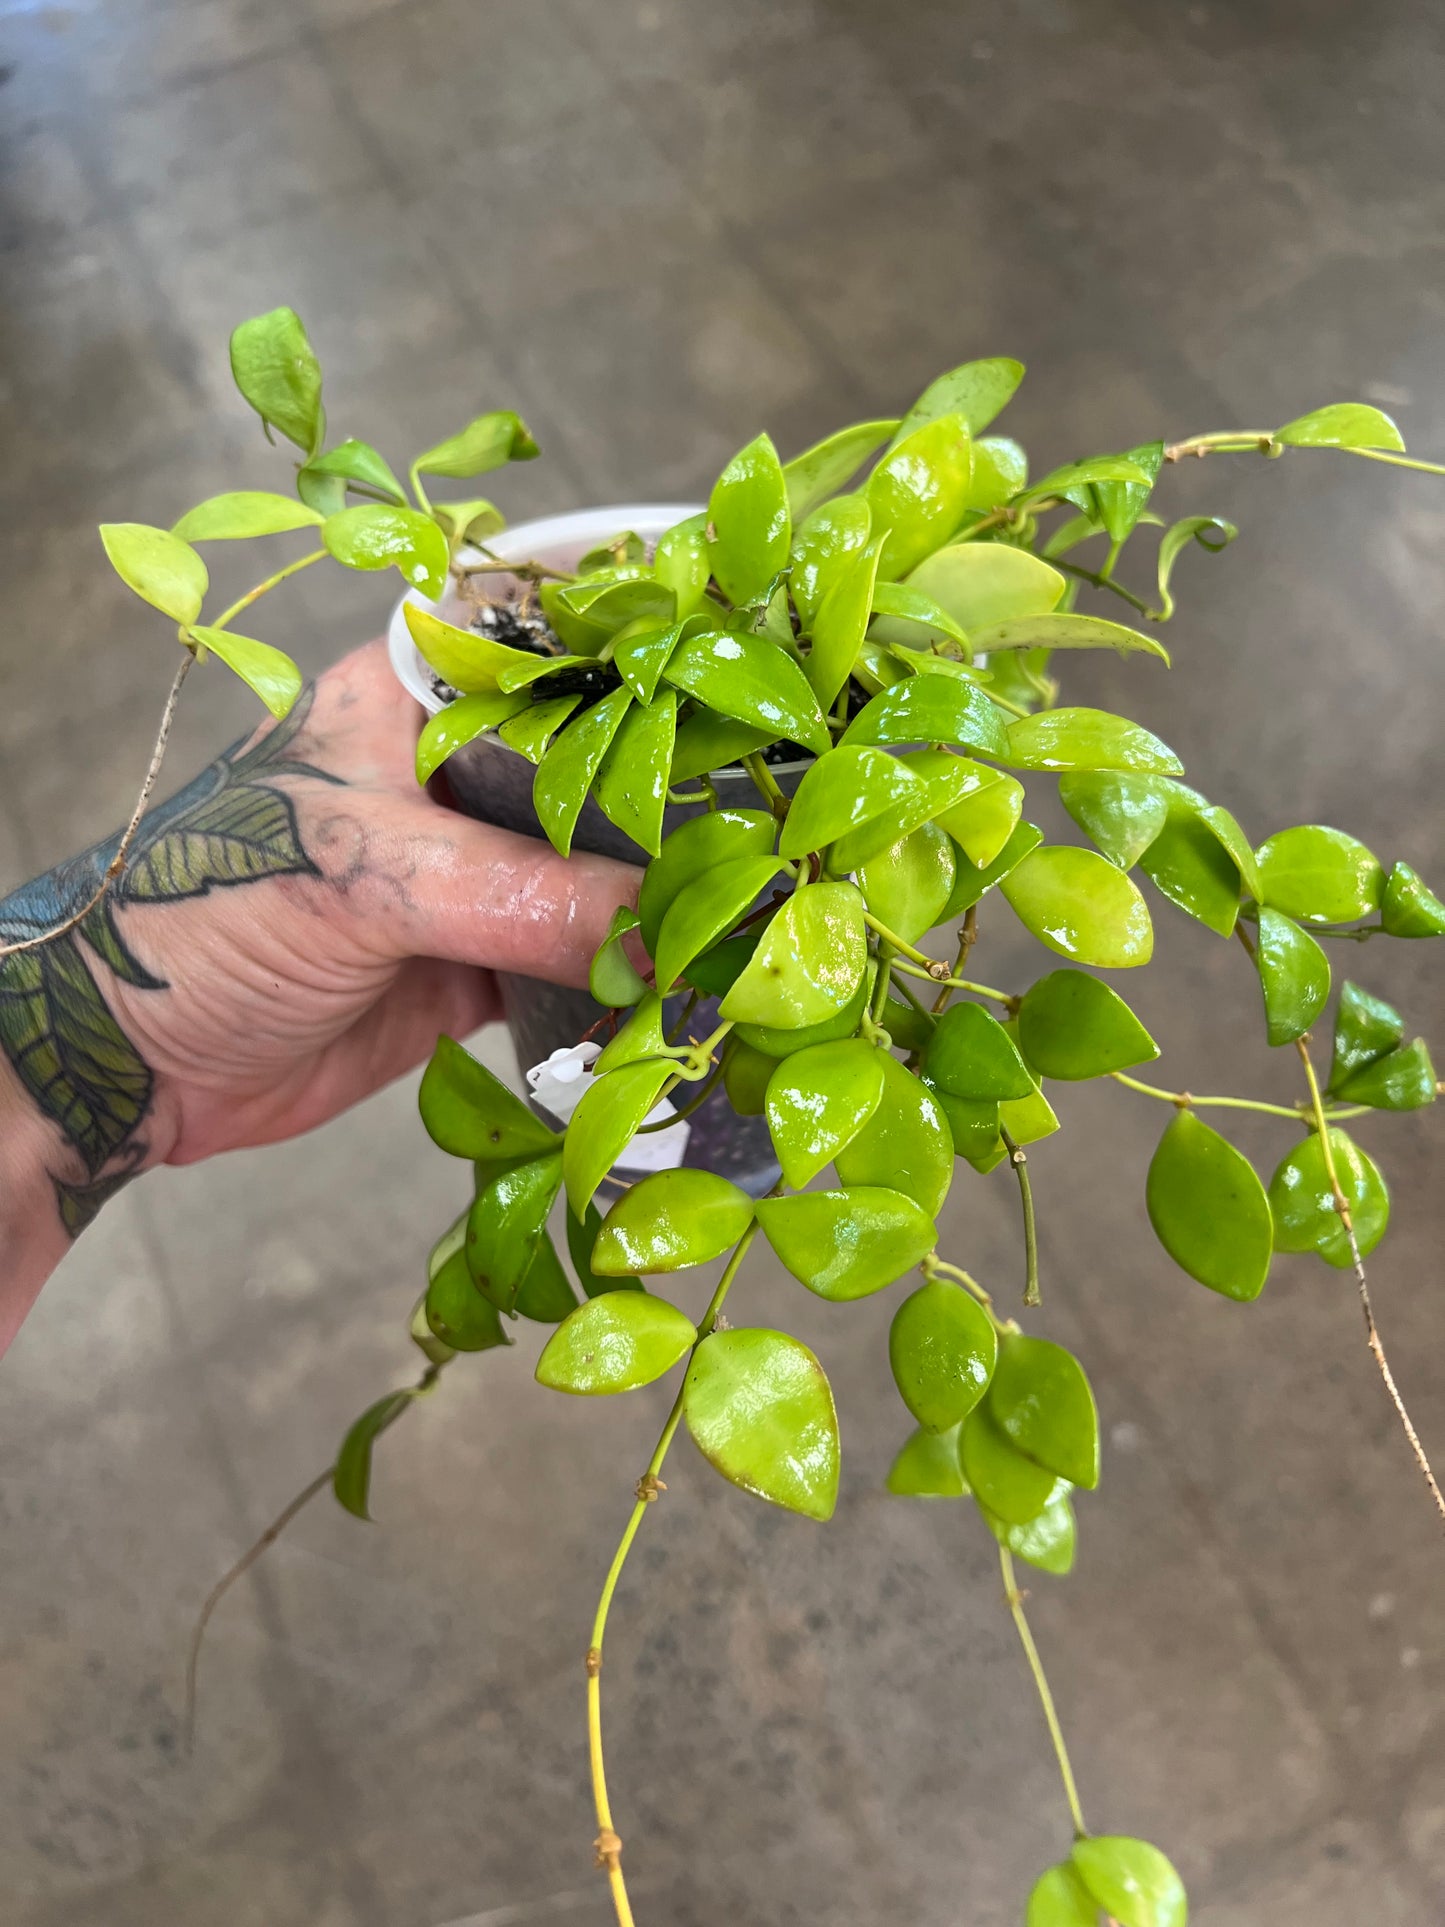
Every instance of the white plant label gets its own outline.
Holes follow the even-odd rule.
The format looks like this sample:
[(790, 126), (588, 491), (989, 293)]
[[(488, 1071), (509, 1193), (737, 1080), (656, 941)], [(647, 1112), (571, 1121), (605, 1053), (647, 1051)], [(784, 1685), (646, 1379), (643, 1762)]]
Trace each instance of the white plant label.
[[(591, 1041), (559, 1049), (524, 1074), (532, 1097), (562, 1125), (568, 1124), (592, 1081), (592, 1065), (601, 1053), (601, 1046)], [(680, 1167), (689, 1140), (691, 1125), (684, 1119), (669, 1126), (634, 1137), (618, 1158), (618, 1169), (648, 1173)], [(643, 1122), (648, 1125), (659, 1124), (676, 1113), (671, 1099), (663, 1098)]]

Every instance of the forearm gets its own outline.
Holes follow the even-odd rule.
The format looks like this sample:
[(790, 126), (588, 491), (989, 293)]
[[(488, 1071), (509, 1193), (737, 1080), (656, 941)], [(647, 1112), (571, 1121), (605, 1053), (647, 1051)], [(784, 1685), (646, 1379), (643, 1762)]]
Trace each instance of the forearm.
[(60, 1188), (49, 1172), (57, 1157), (54, 1136), (0, 1058), (0, 1353), (4, 1352), (43, 1285), (72, 1242), (62, 1219)]

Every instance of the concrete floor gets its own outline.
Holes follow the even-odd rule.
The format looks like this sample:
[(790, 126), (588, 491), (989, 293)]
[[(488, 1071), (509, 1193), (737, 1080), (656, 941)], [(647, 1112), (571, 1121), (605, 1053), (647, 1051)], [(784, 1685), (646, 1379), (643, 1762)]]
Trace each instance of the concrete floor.
[[(124, 814), (169, 671), (164, 630), (106, 572), (92, 532), (99, 519), (169, 520), (202, 495), (283, 472), (230, 392), (224, 340), (236, 319), (287, 300), (303, 310), (326, 366), (332, 422), (403, 457), (487, 404), (522, 408), (547, 454), (500, 485), (510, 513), (693, 492), (763, 424), (788, 451), (839, 420), (896, 408), (938, 369), (974, 353), (1019, 353), (1033, 372), (1009, 419), (1041, 464), (1166, 433), (1272, 422), (1356, 394), (1394, 406), (1418, 452), (1445, 455), (1445, 16), (1420, 1), (1318, 5), (814, 0), (0, 0), (4, 630), (0, 635), (0, 883), (19, 881)], [(460, 1173), (423, 1140), (408, 1083), (299, 1145), (151, 1178), (112, 1204), (48, 1290), (0, 1376), (0, 1914), (20, 1927), (444, 1927), (611, 1920), (590, 1856), (580, 1666), (592, 1600), (659, 1413), (655, 1396), (584, 1410), (532, 1387), (533, 1340), (468, 1368), (384, 1446), (372, 1529), (319, 1502), (215, 1621), (194, 1758), (177, 1744), (184, 1637), (209, 1581), (330, 1453), (348, 1417), (411, 1368), (402, 1327), (428, 1241), (457, 1205)], [(1415, 1927), (1445, 1917), (1445, 1549), (1364, 1349), (1348, 1279), (1287, 1259), (1253, 1308), (1219, 1301), (1172, 1270), (1145, 1224), (1141, 1175), (1162, 1119), (1143, 1099), (1066, 1091), (1066, 1133), (1037, 1152), (1048, 1331), (1082, 1351), (1098, 1387), (1109, 1444), (1072, 1580), (1036, 1582), (1034, 1613), (1096, 1827), (1156, 1837), (1187, 1876), (1200, 1927)], [(883, 1500), (878, 1486), (903, 1428), (881, 1345), (891, 1304), (828, 1308), (761, 1261), (738, 1314), (786, 1321), (822, 1351), (847, 1438), (843, 1502), (824, 1531), (734, 1495), (684, 1446), (622, 1590), (607, 1680), (618, 1821), (645, 1924), (1003, 1927), (1067, 1834), (1043, 1729), (998, 1598), (991, 1547), (971, 1514)], [(1328, 457), (1203, 465), (1169, 479), (1170, 501), (1228, 512), (1246, 532), (1223, 558), (1186, 558), (1174, 670), (1088, 662), (1068, 687), (1156, 726), (1257, 838), (1293, 820), (1337, 821), (1441, 880), (1439, 612), (1445, 600), (1445, 484)], [(1396, 1189), (1395, 1223), (1373, 1267), (1381, 1321), (1423, 1433), (1445, 1458), (1439, 1116), (1365, 1128)], [(1159, 966), (1130, 990), (1164, 1039), (1170, 1083), (1293, 1097), (1289, 1063), (1266, 1055), (1241, 957), (1162, 907)], [(308, 577), (272, 631), (314, 669), (380, 625), (390, 590), (377, 580)], [(957, 1187), (949, 1244), (1007, 1291), (1019, 1270), (1014, 1200), (1004, 1173)], [(1343, 962), (1441, 1036), (1438, 949), (1352, 951)], [(177, 781), (251, 718), (240, 686), (211, 674), (194, 680), (171, 763)], [(1013, 982), (1039, 955), (987, 916), (990, 974)]]

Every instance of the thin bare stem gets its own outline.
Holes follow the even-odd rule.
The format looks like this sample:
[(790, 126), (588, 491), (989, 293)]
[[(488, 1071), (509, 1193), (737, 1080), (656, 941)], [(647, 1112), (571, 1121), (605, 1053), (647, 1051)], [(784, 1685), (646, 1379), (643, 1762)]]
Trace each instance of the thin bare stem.
[(1379, 462), (1408, 469), (1445, 476), (1445, 466), (1416, 459), (1399, 453), (1361, 448), (1347, 448), (1339, 451)]
[(219, 629), (227, 629), (234, 618), (286, 579), (326, 558), (328, 551), (323, 548), (308, 553), (288, 564), (255, 586), (226, 609), (211, 627)]
[[(1305, 1122), (1309, 1107), (1305, 1105), (1290, 1107), (1257, 1100), (1228, 1096), (1202, 1096), (1187, 1092), (1175, 1092), (1151, 1085), (1121, 1072), (1110, 1072), (1114, 1081), (1129, 1089), (1185, 1109), (1197, 1107), (1222, 1107), (1253, 1111), (1288, 1118), (1296, 1122)], [(1333, 1122), (1362, 1115), (1370, 1107), (1352, 1106), (1328, 1110), (1325, 1114)]]
[(927, 1279), (943, 1273), (964, 1286), (984, 1309), (995, 1329), (1000, 1335), (1013, 1334), (1020, 1330), (1015, 1320), (998, 1318), (992, 1296), (970, 1273), (942, 1259), (934, 1252), (925, 1257), (920, 1268)]
[(775, 817), (781, 823), (786, 817), (790, 807), (789, 802), (772, 775), (761, 753), (753, 752), (742, 759), (744, 766)]
[(1445, 1520), (1445, 1498), (1393, 1375), (1376, 1324), (1365, 1270), (1346, 1194), (1340, 1184), (1320, 1088), (1309, 1049), (1309, 1037), (1298, 1038), (1296, 1046), (1303, 1065), (1327, 1178), (1330, 1184), (1333, 1204), (1347, 1237), (1356, 1278), (1368, 1344), (1406, 1436), (1438, 1511)]
[[(601, 1714), (601, 1676), (604, 1638), (610, 1609), (625, 1563), (647, 1509), (665, 1488), (659, 1476), (683, 1415), (684, 1387), (680, 1387), (643, 1476), (638, 1480), (636, 1501), (607, 1574), (599, 1600), (586, 1659), (589, 1755), (598, 1833), (595, 1844), (597, 1865), (606, 1871), (619, 1927), (635, 1927), (621, 1865), (622, 1841), (615, 1830), (606, 1779)], [(698, 1345), (711, 1333), (757, 1229), (755, 1222), (736, 1245), (698, 1327)]]
[(1012, 1011), (1016, 1010), (1020, 999), (1013, 994), (952, 974), (938, 975), (939, 965), (931, 969), (919, 968), (900, 958), (894, 958), (894, 969), (949, 989), (961, 989), (974, 995), (995, 1001)]
[(150, 760), (137, 801), (115, 852), (94, 892), (81, 907), (55, 926), (34, 936), (0, 946), (0, 959), (44, 946), (70, 931), (85, 920), (104, 898), (114, 880), (123, 871), (132, 843), (147, 808), (162, 766), (181, 690), (196, 658), (187, 648), (176, 671), (165, 703)]
[(1076, 1838), (1087, 1838), (1088, 1832), (1066, 1744), (1049, 1684), (1024, 1611), (1025, 1594), (1018, 1588), (1012, 1556), (1007, 1546), (1001, 1544), (999, 1550), (1005, 1600), (1013, 1618), (1036, 1688), (1059, 1766)]
[(560, 570), (534, 560), (515, 562), (494, 558), (486, 561), (453, 565), (452, 573), (459, 578), (490, 574), (510, 574), (522, 579), (534, 581), (548, 579), (570, 582), (577, 579), (574, 573)]
[[(977, 904), (969, 906), (960, 927), (958, 951), (952, 975), (954, 979), (961, 980), (972, 949), (977, 940)], [(933, 1007), (933, 1015), (941, 1014), (949, 1002), (952, 984), (945, 984), (938, 994)]]
[(1110, 592), (1121, 598), (1139, 613), (1147, 616), (1152, 615), (1151, 604), (1115, 581), (1104, 571), (1091, 571), (1081, 566), (1056, 557), (1051, 565), (1088, 583), (1097, 589)]
[(1020, 1191), (1025, 1242), (1026, 1280), (1023, 1303), (1026, 1308), (1037, 1308), (1041, 1303), (1036, 1222), (1031, 1183), (1027, 1168), (1027, 1154), (1001, 1126), (1000, 1134), (1017, 1177)]

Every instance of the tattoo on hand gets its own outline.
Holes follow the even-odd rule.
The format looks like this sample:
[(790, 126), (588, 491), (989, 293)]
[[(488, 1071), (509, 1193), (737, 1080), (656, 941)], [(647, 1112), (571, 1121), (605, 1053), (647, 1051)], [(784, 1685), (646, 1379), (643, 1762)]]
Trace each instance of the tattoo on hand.
[[(104, 1204), (142, 1166), (148, 1149), (139, 1134), (153, 1101), (153, 1074), (105, 1002), (90, 959), (98, 956), (118, 979), (139, 990), (163, 992), (168, 984), (145, 967), (122, 936), (114, 915), (118, 906), (174, 902), (271, 876), (320, 873), (302, 846), (293, 799), (270, 780), (290, 773), (337, 783), (343, 780), (286, 754), (310, 708), (314, 691), (307, 690), (286, 719), (248, 750), (232, 749), (143, 820), (124, 866), (107, 892), (74, 929), (39, 947), (0, 958), (0, 1049), (82, 1168), (81, 1175), (52, 1173), (60, 1217), (70, 1238), (77, 1237)], [(0, 899), (0, 943), (23, 941), (61, 924), (92, 896), (120, 844), (118, 834)]]

